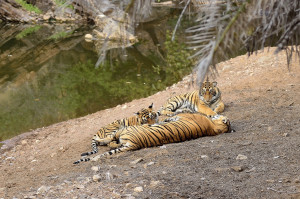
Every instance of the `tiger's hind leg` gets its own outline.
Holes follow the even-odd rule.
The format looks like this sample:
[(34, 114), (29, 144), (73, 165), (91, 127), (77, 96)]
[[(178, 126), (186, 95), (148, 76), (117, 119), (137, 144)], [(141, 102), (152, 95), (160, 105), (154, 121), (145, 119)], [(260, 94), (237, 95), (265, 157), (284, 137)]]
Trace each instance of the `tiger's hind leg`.
[(86, 152), (81, 154), (81, 156), (86, 156), (94, 154), (98, 152), (98, 147), (96, 146), (105, 146), (112, 142), (114, 138), (112, 137), (99, 138), (99, 136), (95, 135), (93, 139), (92, 140), (91, 147), (92, 145), (92, 151), (90, 152)]
[(114, 141), (110, 142), (107, 146), (112, 149), (115, 149), (121, 147), (121, 144), (119, 143), (116, 142), (118, 141)]

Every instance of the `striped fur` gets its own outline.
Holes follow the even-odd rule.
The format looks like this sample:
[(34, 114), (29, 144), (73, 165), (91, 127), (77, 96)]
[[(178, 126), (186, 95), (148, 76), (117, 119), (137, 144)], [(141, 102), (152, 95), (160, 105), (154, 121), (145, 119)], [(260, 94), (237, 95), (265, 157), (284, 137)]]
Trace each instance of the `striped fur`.
[(180, 113), (182, 109), (189, 109), (193, 112), (199, 112), (204, 114), (208, 116), (213, 116), (218, 114), (224, 111), (224, 104), (221, 99), (221, 92), (217, 86), (217, 82), (209, 82), (208, 80), (202, 84), (200, 90), (196, 90), (189, 93), (184, 94), (172, 97), (167, 101), (163, 107), (159, 110), (159, 114), (163, 115), (167, 115), (171, 116), (177, 113)]
[[(219, 115), (213, 116), (211, 119), (198, 113), (192, 114), (179, 114), (169, 119), (167, 122), (160, 124), (136, 126), (131, 126), (123, 129), (119, 131), (115, 134), (115, 138), (119, 143), (119, 147), (117, 148), (97, 156), (93, 158), (94, 162), (100, 158), (117, 153), (144, 148), (158, 146), (169, 143), (182, 142), (188, 140), (195, 139), (204, 136), (210, 136), (217, 135), (222, 133), (231, 132), (231, 128), (229, 120), (225, 116)], [(91, 158), (83, 158), (75, 162), (76, 163), (83, 161), (89, 161)]]
[(153, 103), (146, 109), (142, 109), (135, 114), (135, 116), (118, 120), (115, 121), (101, 128), (93, 137), (91, 145), (92, 147), (92, 151), (90, 152), (86, 152), (81, 154), (81, 156), (91, 155), (97, 153), (98, 151), (98, 145), (102, 146), (110, 144), (115, 141), (116, 141), (115, 136), (115, 135), (117, 131), (129, 126), (147, 124), (152, 124), (156, 123), (157, 119), (157, 115), (153, 110), (152, 112)]

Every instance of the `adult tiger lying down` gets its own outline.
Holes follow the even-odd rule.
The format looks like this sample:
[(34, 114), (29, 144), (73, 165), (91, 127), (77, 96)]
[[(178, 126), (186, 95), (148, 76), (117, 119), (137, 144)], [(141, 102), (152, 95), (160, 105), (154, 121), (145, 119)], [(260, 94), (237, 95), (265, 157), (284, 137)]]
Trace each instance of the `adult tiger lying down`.
[[(160, 124), (149, 125), (135, 126), (130, 126), (123, 129), (119, 131), (115, 134), (117, 140), (119, 144), (118, 148), (112, 150), (99, 155), (91, 159), (96, 162), (99, 158), (117, 153), (144, 148), (163, 145), (163, 144), (179, 142), (198, 138), (204, 136), (210, 136), (231, 132), (231, 127), (230, 122), (227, 117), (220, 115), (216, 115), (211, 118), (209, 118), (199, 113), (187, 114), (183, 113), (170, 118), (167, 121)], [(83, 158), (73, 163), (77, 164), (83, 161), (89, 161), (91, 158)]]

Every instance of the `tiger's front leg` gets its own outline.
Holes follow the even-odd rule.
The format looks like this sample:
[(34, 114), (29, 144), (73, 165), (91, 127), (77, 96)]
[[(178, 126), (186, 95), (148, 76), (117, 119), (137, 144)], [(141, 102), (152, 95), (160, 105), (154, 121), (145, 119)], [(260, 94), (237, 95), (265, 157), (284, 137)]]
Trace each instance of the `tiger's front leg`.
[(199, 112), (206, 115), (206, 116), (211, 117), (217, 115), (217, 113), (207, 106), (205, 105), (200, 104), (197, 106), (198, 112)]
[(216, 107), (215, 109), (214, 107), (214, 111), (219, 114), (223, 112), (225, 108), (225, 106), (223, 102), (221, 102), (223, 101), (219, 102), (217, 106)]
[(159, 113), (160, 115), (171, 116), (175, 115), (175, 112), (173, 112), (169, 110), (161, 110)]

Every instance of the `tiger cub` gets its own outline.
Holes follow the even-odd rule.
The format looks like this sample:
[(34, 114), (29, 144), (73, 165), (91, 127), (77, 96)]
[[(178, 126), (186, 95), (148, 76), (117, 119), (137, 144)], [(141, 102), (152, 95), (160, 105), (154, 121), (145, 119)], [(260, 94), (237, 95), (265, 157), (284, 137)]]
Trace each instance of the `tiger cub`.
[(189, 109), (193, 112), (199, 112), (204, 114), (208, 116), (213, 116), (218, 114), (224, 111), (224, 104), (221, 98), (221, 92), (217, 86), (217, 82), (210, 82), (207, 78), (206, 82), (203, 82), (199, 90), (197, 90), (184, 94), (176, 96), (169, 98), (165, 104), (158, 112), (158, 114), (163, 115), (167, 115), (171, 116), (177, 113), (179, 113), (183, 110)]
[[(212, 136), (217, 135), (223, 133), (227, 133), (231, 132), (231, 127), (230, 122), (227, 117), (220, 115), (213, 116), (211, 119), (199, 113), (195, 113), (193, 114), (189, 113), (187, 114), (179, 114), (169, 119), (169, 121), (161, 124), (134, 126), (130, 126), (121, 130), (116, 133), (116, 138), (119, 143), (119, 147), (94, 157), (92, 160), (96, 161), (100, 158), (117, 153), (144, 148), (158, 146), (169, 143), (182, 142), (187, 140), (194, 139), (204, 136)], [(89, 161), (91, 158), (83, 158), (73, 163), (77, 164), (82, 161)]]
[(113, 146), (113, 141), (116, 141), (115, 135), (117, 131), (124, 128), (128, 126), (147, 124), (153, 124), (157, 122), (157, 113), (152, 110), (153, 106), (153, 102), (147, 109), (144, 108), (137, 112), (134, 116), (127, 118), (117, 120), (99, 129), (99, 130), (93, 137), (91, 145), (92, 147), (92, 151), (90, 152), (86, 152), (81, 154), (81, 156), (84, 156), (94, 154), (98, 152), (98, 150), (97, 145), (102, 146), (110, 144)]

